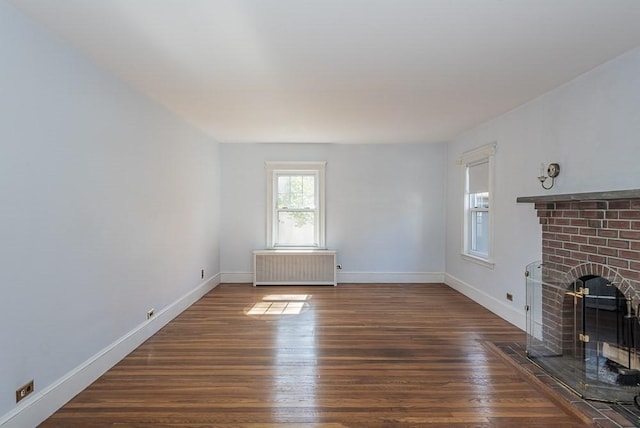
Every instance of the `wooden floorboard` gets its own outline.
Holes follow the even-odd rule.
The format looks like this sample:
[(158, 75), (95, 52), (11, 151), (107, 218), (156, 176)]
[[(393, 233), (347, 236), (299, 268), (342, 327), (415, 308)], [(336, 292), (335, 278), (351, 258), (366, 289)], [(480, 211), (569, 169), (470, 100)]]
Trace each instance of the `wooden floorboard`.
[[(88, 428), (95, 427), (328, 427), (573, 427), (584, 426), (523, 379), (516, 371), (483, 345), (484, 341), (505, 342), (524, 341), (524, 333), (452, 289), (442, 284), (342, 284), (337, 287), (258, 287), (222, 284), (188, 309), (43, 423), (42, 427)], [(298, 315), (248, 314), (256, 302), (275, 311), (290, 300), (289, 311), (303, 305)]]

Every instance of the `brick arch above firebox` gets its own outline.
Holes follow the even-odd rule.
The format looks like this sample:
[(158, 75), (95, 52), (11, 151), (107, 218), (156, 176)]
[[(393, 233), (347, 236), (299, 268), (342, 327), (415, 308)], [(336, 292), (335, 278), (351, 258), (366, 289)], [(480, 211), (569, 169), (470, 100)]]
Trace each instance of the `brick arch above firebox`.
[(618, 288), (625, 297), (632, 299), (633, 306), (636, 307), (640, 302), (640, 292), (633, 287), (630, 281), (625, 278), (614, 268), (599, 263), (587, 262), (574, 267), (562, 275), (563, 277), (563, 283), (567, 287), (579, 279), (591, 275), (603, 278), (612, 285)]

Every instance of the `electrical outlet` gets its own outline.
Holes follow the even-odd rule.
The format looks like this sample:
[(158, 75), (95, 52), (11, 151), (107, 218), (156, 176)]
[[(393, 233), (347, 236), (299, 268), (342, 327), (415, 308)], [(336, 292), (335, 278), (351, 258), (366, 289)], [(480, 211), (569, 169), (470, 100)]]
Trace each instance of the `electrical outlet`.
[(154, 309), (153, 308), (147, 311), (147, 319), (151, 319), (149, 318), (153, 317), (154, 313)]
[(201, 269), (201, 279), (204, 279), (204, 269)]
[(511, 293), (506, 293), (506, 299), (509, 301), (513, 301), (513, 297)]
[(16, 403), (20, 401), (26, 397), (34, 391), (34, 381), (32, 380), (26, 384), (21, 387), (17, 390), (16, 391)]

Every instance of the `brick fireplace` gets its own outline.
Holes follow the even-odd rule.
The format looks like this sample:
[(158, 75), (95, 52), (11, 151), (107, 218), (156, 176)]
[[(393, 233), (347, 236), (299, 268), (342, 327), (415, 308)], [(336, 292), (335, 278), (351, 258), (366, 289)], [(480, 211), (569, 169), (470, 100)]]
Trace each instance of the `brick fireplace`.
[[(597, 270), (605, 266), (610, 270), (629, 280), (635, 290), (640, 289), (640, 199), (562, 201), (552, 202), (536, 202), (535, 206), (543, 232), (543, 263), (551, 269), (567, 272), (585, 264)], [(595, 272), (601, 275), (607, 272)]]
[[(538, 329), (532, 342), (533, 353), (545, 356), (541, 360), (562, 373), (558, 377), (569, 375), (577, 378), (566, 382), (584, 396), (588, 396), (605, 376), (604, 391), (593, 395), (597, 399), (610, 396), (617, 383), (623, 385), (623, 394), (617, 395), (614, 401), (623, 401), (640, 392), (640, 370), (636, 370), (640, 360), (640, 326), (637, 313), (640, 309), (640, 190), (621, 191), (526, 197), (517, 198), (518, 203), (534, 203), (542, 230), (542, 263), (538, 266), (539, 286), (537, 325)], [(601, 324), (609, 323), (608, 330), (620, 337), (617, 341), (593, 330), (587, 333), (586, 324), (592, 325), (594, 317)], [(591, 358), (598, 360), (593, 367), (587, 367)], [(594, 311), (594, 306), (606, 310)], [(566, 366), (558, 361), (570, 361)]]

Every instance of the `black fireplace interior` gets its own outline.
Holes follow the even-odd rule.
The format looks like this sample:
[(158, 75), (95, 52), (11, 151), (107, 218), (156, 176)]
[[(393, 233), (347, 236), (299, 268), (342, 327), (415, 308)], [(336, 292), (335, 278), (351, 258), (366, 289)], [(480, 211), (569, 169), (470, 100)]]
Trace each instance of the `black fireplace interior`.
[(581, 348), (582, 357), (585, 362), (587, 373), (594, 372), (598, 379), (613, 384), (624, 386), (635, 386), (640, 385), (640, 366), (638, 358), (639, 352), (640, 326), (637, 315), (637, 308), (632, 307), (631, 300), (626, 298), (617, 287), (602, 277), (589, 275), (578, 279), (583, 288), (582, 299), (576, 299), (576, 315), (583, 314), (576, 321), (581, 324), (582, 340), (578, 340), (578, 349)]

